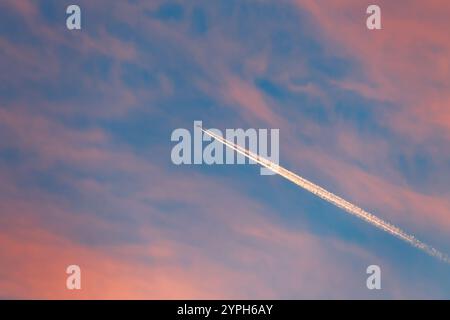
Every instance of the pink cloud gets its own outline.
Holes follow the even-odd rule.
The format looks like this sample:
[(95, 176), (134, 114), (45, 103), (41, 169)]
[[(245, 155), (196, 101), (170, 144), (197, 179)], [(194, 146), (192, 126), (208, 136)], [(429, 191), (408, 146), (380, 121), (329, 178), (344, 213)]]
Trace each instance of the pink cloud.
[[(118, 70), (113, 68), (111, 82), (98, 85), (84, 79), (86, 84), (95, 86), (100, 96), (111, 96), (93, 110), (66, 103), (63, 110), (55, 111), (59, 107), (45, 105), (39, 114), (30, 105), (0, 109), (0, 123), (7, 139), (2, 139), (1, 147), (15, 147), (35, 155), (25, 168), (19, 166), (14, 173), (0, 172), (3, 182), (0, 187), (12, 200), (2, 199), (1, 207), (5, 217), (17, 217), (17, 222), (7, 221), (11, 228), (0, 236), (1, 247), (0, 259), (4, 264), (0, 295), (42, 298), (256, 298), (269, 298), (302, 291), (308, 297), (351, 295), (360, 288), (354, 277), (354, 267), (348, 259), (378, 260), (378, 258), (347, 242), (331, 238), (320, 238), (306, 232), (294, 231), (280, 224), (270, 209), (242, 194), (229, 182), (193, 173), (174, 173), (135, 154), (124, 146), (117, 146), (105, 132), (97, 128), (81, 129), (66, 127), (56, 115), (70, 116), (87, 112), (94, 117), (120, 116), (141, 98), (148, 97), (144, 92), (123, 90), (119, 83)], [(445, 231), (449, 228), (448, 202), (445, 198), (416, 192), (401, 184), (397, 185), (333, 157), (327, 152), (293, 143), (288, 158), (320, 170), (353, 199), (372, 207), (393, 210), (382, 214), (407, 223), (414, 219), (414, 227), (428, 226)], [(304, 121), (290, 123), (278, 114), (278, 106), (254, 86), (249, 75), (239, 76), (228, 71), (227, 64), (236, 53), (244, 54), (237, 45), (228, 39), (219, 38), (205, 51), (202, 43), (153, 21), (142, 23), (160, 37), (168, 37), (187, 52), (195, 62), (202, 63), (211, 79), (217, 76), (217, 82), (205, 89), (213, 95), (218, 95), (250, 123), (257, 121), (281, 128), (291, 135), (285, 141), (294, 141), (297, 127), (312, 136), (325, 130), (321, 126)], [(30, 187), (24, 191), (16, 183), (18, 178), (30, 169), (50, 169), (61, 162), (78, 170), (123, 176), (106, 180), (89, 177), (57, 176), (60, 180), (84, 195), (115, 208), (122, 219), (138, 222), (140, 227), (125, 230), (130, 234), (136, 234), (145, 240), (137, 244), (123, 244), (107, 246), (86, 245), (67, 235), (88, 227), (97, 234), (115, 232), (126, 226), (95, 217), (95, 208), (83, 215), (73, 211), (65, 200)], [(404, 96), (391, 84), (408, 77), (406, 84), (418, 89), (422, 68), (415, 70), (398, 55), (380, 71), (371, 69), (370, 58), (379, 66), (384, 66), (385, 54), (369, 54), (375, 49), (374, 45), (358, 42), (364, 33), (355, 35), (345, 27), (345, 18), (338, 16), (345, 28), (336, 30), (341, 41), (347, 33), (355, 43), (355, 52), (374, 75), (374, 86), (356, 86), (352, 79), (338, 85), (374, 98), (382, 93), (383, 99), (394, 101)], [(120, 61), (132, 59), (142, 67), (148, 66), (128, 44), (101, 32), (101, 39), (81, 38), (81, 54), (99, 53), (113, 56)], [(351, 160), (365, 161), (372, 157), (362, 138), (351, 132), (338, 129), (337, 144)], [(442, 128), (446, 126), (445, 116), (439, 117), (441, 91), (438, 90), (431, 115), (421, 115), (424, 109), (415, 109), (408, 122), (396, 117), (391, 126), (411, 132), (416, 117), (425, 117), (425, 126), (431, 121)], [(65, 266), (75, 261), (86, 271), (86, 286), (81, 293), (65, 291)], [(18, 64), (51, 57), (45, 54), (37, 58), (3, 42), (3, 47), (11, 59), (16, 55)], [(323, 13), (313, 2), (303, 2), (315, 15), (329, 33), (333, 25)], [(184, 215), (158, 210), (157, 205), (162, 202), (180, 203), (186, 207)], [(268, 57), (263, 56), (243, 69), (250, 74), (265, 72)], [(328, 101), (322, 89), (312, 85), (293, 88)], [(445, 76), (446, 61), (439, 56), (436, 63), (441, 71), (434, 80)], [(382, 154), (380, 159), (386, 156), (386, 143), (373, 141)], [(227, 62), (210, 62), (208, 56), (212, 51)], [(375, 43), (387, 41), (383, 48), (388, 49), (396, 43), (376, 36)], [(140, 8), (121, 5), (132, 17)], [(53, 220), (61, 229), (60, 233), (45, 224)], [(161, 80), (166, 93), (174, 92), (170, 84)], [(224, 257), (216, 257), (213, 253), (218, 250), (233, 261), (234, 265)], [(65, 42), (48, 30), (48, 35), (59, 41)], [(335, 3), (331, 3), (332, 12), (339, 12)], [(133, 185), (130, 191), (123, 186), (128, 183)], [(440, 37), (432, 37), (432, 41), (442, 41)], [(433, 214), (424, 215), (431, 207)], [(47, 270), (43, 278), (39, 270)], [(117, 109), (107, 102), (116, 102)]]
[[(306, 292), (308, 297), (325, 295), (323, 288), (337, 285), (348, 288), (348, 282), (351, 278), (349, 266), (336, 267), (344, 261), (338, 258), (343, 254), (351, 257), (362, 256), (366, 259), (375, 259), (362, 250), (334, 239), (320, 239), (307, 233), (290, 231), (263, 216), (254, 209), (260, 206), (218, 185), (223, 202), (233, 196), (236, 200), (232, 210), (239, 213), (239, 221), (226, 210), (217, 210), (217, 197), (212, 191), (205, 208), (216, 208), (214, 214), (205, 211), (201, 220), (192, 215), (187, 221), (184, 217), (179, 217), (171, 223), (169, 228), (154, 224), (150, 218), (155, 215), (149, 208), (136, 212), (137, 204), (129, 207), (128, 203), (139, 203), (138, 199), (131, 198), (119, 199), (105, 188), (108, 203), (125, 202), (128, 210), (125, 214), (148, 221), (132, 231), (143, 238), (138, 244), (105, 244), (87, 245), (74, 238), (77, 230), (95, 230), (96, 234), (114, 232), (120, 225), (100, 218), (68, 212), (65, 204), (45, 202), (41, 191), (34, 194), (36, 199), (26, 199), (17, 195), (10, 201), (1, 201), (3, 227), (8, 219), (7, 228), (3, 228), (0, 237), (0, 255), (3, 277), (0, 277), (0, 296), (20, 298), (93, 299), (122, 298), (126, 299), (225, 298), (274, 298), (286, 292)], [(65, 288), (65, 268), (71, 264), (78, 264), (82, 269), (82, 291), (70, 291)], [(172, 237), (172, 231), (182, 235), (195, 226), (199, 239), (209, 238), (208, 244), (196, 245), (187, 241), (192, 237)], [(175, 191), (178, 201), (200, 204), (198, 200), (185, 192), (184, 186)], [(265, 277), (270, 274), (281, 283), (276, 285), (270, 283)], [(59, 221), (57, 229), (48, 226), (47, 219)], [(210, 253), (220, 246), (223, 258)], [(204, 194), (213, 187), (207, 185), (199, 193)], [(215, 225), (214, 237), (207, 231)], [(97, 192), (96, 197), (103, 199), (103, 195)], [(121, 223), (120, 228), (129, 228)], [(281, 267), (285, 272), (278, 274)], [(336, 279), (337, 274), (343, 278)]]
[(235, 108), (241, 111), (244, 117), (251, 119), (259, 119), (275, 128), (279, 128), (281, 124), (281, 118), (273, 112), (274, 107), (270, 107), (263, 94), (251, 84), (236, 76), (230, 76), (225, 79), (225, 88), (223, 91), (224, 98), (229, 101), (230, 104), (237, 104)]
[(450, 7), (446, 1), (430, 1), (425, 5), (420, 1), (410, 1), (404, 4), (388, 1), (378, 1), (382, 11), (382, 31), (368, 31), (365, 26), (365, 10), (370, 3), (358, 1), (319, 1), (299, 0), (295, 2), (298, 7), (311, 13), (320, 29), (323, 36), (336, 49), (338, 54), (350, 56), (360, 61), (366, 72), (366, 77), (371, 85), (360, 85), (357, 80), (346, 80), (340, 85), (358, 92), (365, 96), (381, 100), (395, 102), (400, 109), (388, 111), (395, 115), (395, 121), (389, 121), (390, 127), (413, 137), (419, 134), (436, 134), (435, 126), (447, 131), (444, 135), (448, 137), (448, 121), (436, 121), (437, 118), (446, 119), (449, 115), (450, 71), (448, 57), (450, 53), (450, 44), (447, 31), (450, 27), (450, 21), (446, 18), (450, 13)]
[[(443, 237), (450, 228), (450, 203), (447, 197), (436, 194), (424, 194), (414, 190), (404, 183), (400, 183), (395, 179), (389, 180), (355, 166), (344, 159), (334, 158), (330, 153), (317, 148), (301, 146), (297, 143), (287, 155), (292, 162), (298, 164), (300, 168), (314, 168), (324, 185), (335, 186), (331, 191), (336, 193), (366, 209), (371, 208), (378, 210), (373, 213), (393, 222), (406, 227), (425, 231), (429, 230), (438, 231)], [(363, 155), (359, 153), (358, 158), (364, 163), (370, 163), (367, 159), (371, 153)], [(351, 142), (345, 140), (340, 142), (344, 144), (347, 148), (351, 148)]]

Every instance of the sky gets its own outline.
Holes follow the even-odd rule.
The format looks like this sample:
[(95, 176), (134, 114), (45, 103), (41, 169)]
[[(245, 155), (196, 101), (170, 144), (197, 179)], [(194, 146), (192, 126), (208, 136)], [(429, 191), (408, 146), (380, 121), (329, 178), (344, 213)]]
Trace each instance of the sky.
[[(278, 176), (262, 176), (257, 165), (175, 165), (171, 160), (171, 133), (179, 127), (193, 131), (193, 122), (200, 119), (207, 128), (280, 128), (280, 164), (403, 229), (444, 252), (450, 252), (450, 2), (444, 0), (425, 1), (305, 0), (94, 1), (80, 0), (82, 30), (67, 30), (66, 23), (68, 2), (52, 0), (3, 0), (0, 4), (0, 298), (67, 299), (450, 299), (450, 266), (365, 223)], [(366, 8), (375, 2), (381, 8), (382, 30), (366, 29)], [(66, 267), (73, 264), (81, 266), (81, 290), (66, 289)], [(381, 270), (381, 290), (367, 290), (367, 266), (378, 265)]]

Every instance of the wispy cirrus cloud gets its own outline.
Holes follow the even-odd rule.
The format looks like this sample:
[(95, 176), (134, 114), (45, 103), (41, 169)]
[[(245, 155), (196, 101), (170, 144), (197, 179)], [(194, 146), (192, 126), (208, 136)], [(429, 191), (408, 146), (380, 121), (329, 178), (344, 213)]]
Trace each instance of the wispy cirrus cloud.
[[(366, 265), (379, 262), (388, 275), (383, 297), (425, 297), (414, 289), (426, 287), (426, 296), (445, 297), (449, 284), (440, 279), (441, 268), (359, 225), (350, 232), (346, 226), (354, 221), (329, 218), (329, 210), (302, 193), (292, 193), (288, 186), (275, 179), (268, 180), (269, 189), (251, 174), (237, 181), (239, 168), (177, 167), (170, 163), (170, 131), (179, 126), (190, 128), (194, 119), (204, 119), (204, 125), (222, 127), (279, 127), (281, 131), (281, 162), (353, 201), (445, 248), (449, 218), (445, 114), (440, 101), (446, 101), (446, 43), (439, 26), (446, 24), (433, 1), (420, 16), (418, 1), (411, 4), (414, 14), (408, 18), (393, 4), (382, 4), (384, 31), (368, 40), (361, 11), (364, 5), (347, 1), (339, 11), (336, 2), (328, 2), (318, 10), (311, 1), (274, 3), (200, 2), (196, 4), (149, 2), (82, 2), (84, 28), (80, 33), (70, 34), (64, 29), (64, 5), (56, 1), (7, 1), (1, 5), (19, 27), (2, 28), (0, 43), (2, 90), (0, 96), (1, 247), (1, 295), (9, 297), (60, 298), (244, 298), (379, 297), (365, 289)], [(81, 294), (65, 291), (65, 266), (79, 262), (86, 277)], [(420, 261), (404, 275), (404, 267), (411, 260)], [(426, 44), (417, 51), (414, 44), (426, 38)], [(434, 271), (427, 281), (423, 279), (424, 269)], [(426, 22), (426, 31), (417, 30), (420, 22)], [(51, 270), (40, 279), (38, 270)]]

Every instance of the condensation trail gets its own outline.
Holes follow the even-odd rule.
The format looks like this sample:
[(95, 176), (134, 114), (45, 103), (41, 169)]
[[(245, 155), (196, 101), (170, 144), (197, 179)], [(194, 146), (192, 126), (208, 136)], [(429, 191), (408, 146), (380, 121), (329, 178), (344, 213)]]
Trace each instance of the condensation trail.
[(232, 142), (231, 142), (216, 134), (199, 126), (203, 132), (213, 138), (239, 153), (278, 174), (297, 185), (353, 215), (375, 226), (380, 229), (389, 233), (432, 256), (450, 264), (450, 258), (445, 254), (439, 251), (431, 246), (420, 241), (413, 236), (408, 234), (399, 228), (385, 221), (338, 196), (307, 180), (269, 160), (262, 157)]

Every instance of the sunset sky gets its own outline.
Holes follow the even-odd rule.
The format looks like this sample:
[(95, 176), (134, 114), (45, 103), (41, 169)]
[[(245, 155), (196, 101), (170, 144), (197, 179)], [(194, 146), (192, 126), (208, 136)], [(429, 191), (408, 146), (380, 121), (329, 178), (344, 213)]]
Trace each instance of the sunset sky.
[[(401, 228), (446, 253), (450, 251), (450, 2), (446, 0), (374, 0), (279, 0), (118, 1), (4, 0), (0, 1), (0, 298), (67, 299), (284, 299), (323, 298), (450, 299), (450, 266), (347, 214), (277, 175), (263, 176), (256, 165), (173, 165), (171, 133), (179, 127), (193, 131), (193, 122), (200, 119), (207, 128), (280, 128), (280, 164)], [(82, 30), (66, 29), (66, 7), (74, 2), (81, 7)], [(381, 7), (382, 30), (366, 29), (366, 8), (374, 2)], [(81, 266), (82, 290), (66, 289), (66, 266), (73, 264)], [(370, 264), (381, 267), (382, 290), (368, 290), (366, 269)]]

